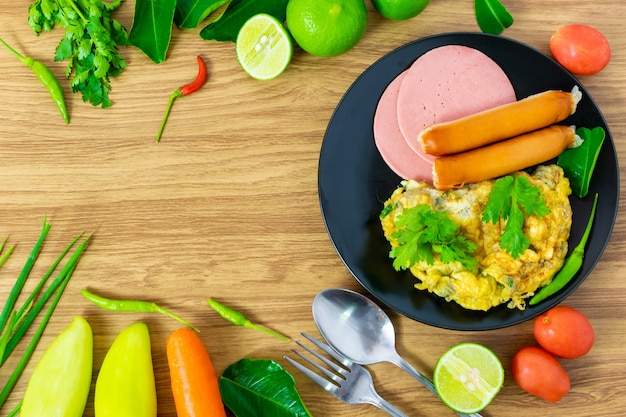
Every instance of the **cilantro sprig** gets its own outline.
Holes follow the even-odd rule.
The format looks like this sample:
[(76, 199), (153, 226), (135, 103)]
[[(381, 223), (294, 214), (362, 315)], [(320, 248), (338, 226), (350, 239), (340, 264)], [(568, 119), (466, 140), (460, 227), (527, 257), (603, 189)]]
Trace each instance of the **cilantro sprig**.
[(442, 262), (447, 263), (458, 261), (467, 269), (473, 272), (477, 271), (477, 260), (472, 255), (477, 248), (476, 244), (461, 234), (456, 224), (446, 213), (431, 209), (429, 205), (420, 205), (410, 208), (405, 208), (395, 221), (397, 229), (392, 235), (393, 239), (397, 241), (398, 246), (393, 246), (389, 255), (393, 259), (393, 265), (396, 270), (406, 269), (423, 260), (432, 266), (435, 260), (437, 254)]
[(118, 49), (119, 45), (128, 45), (128, 33), (121, 23), (111, 17), (112, 13), (120, 6), (123, 0), (104, 1), (100, 0), (36, 0), (29, 8), (29, 24), (37, 36), (43, 31), (51, 31), (57, 23), (65, 29), (65, 34), (56, 48), (55, 61), (69, 60), (65, 75), (68, 78), (72, 77), (70, 84), (73, 92), (81, 92), (83, 100), (95, 106), (110, 107), (112, 103), (108, 96), (111, 88), (110, 77), (120, 75), (127, 64)]
[(535, 215), (541, 217), (551, 213), (538, 186), (533, 186), (525, 176), (513, 176), (509, 175), (500, 178), (495, 182), (483, 211), (482, 218), (483, 222), (496, 224), (500, 219), (507, 221), (500, 239), (500, 246), (514, 258), (518, 258), (530, 245), (530, 240), (524, 235), (523, 228), (526, 215)]

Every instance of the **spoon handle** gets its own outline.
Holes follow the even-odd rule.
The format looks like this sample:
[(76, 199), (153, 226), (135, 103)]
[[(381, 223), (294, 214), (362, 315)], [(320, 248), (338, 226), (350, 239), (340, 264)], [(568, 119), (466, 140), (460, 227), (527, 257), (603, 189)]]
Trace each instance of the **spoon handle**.
[[(432, 381), (414, 368), (414, 367), (401, 357), (397, 356), (393, 362), (395, 364), (403, 370), (412, 376), (438, 397), (439, 396), (436, 390)], [(465, 417), (481, 417), (481, 415), (477, 413), (469, 414), (470, 415), (456, 413), (460, 416)]]
[(414, 367), (405, 360), (398, 356), (397, 360), (394, 363), (421, 383), (428, 389), (433, 393), (438, 396), (436, 390), (432, 381), (414, 368)]

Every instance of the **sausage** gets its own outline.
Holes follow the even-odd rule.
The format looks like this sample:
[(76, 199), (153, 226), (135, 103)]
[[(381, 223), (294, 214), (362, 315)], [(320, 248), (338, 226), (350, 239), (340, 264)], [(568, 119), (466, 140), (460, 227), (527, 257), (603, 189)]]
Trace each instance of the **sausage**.
[(462, 45), (445, 45), (431, 49), (416, 59), (406, 72), (401, 83), (397, 98), (397, 117), (400, 130), (409, 147), (432, 165), (433, 156), (424, 154), (417, 138), (418, 133), (431, 124), (452, 121), (494, 107), (513, 102), (517, 99), (512, 83), (501, 67), (491, 58), (481, 51)]
[(567, 148), (579, 146), (582, 142), (581, 138), (575, 134), (574, 126), (554, 125), (493, 144), (461, 153), (435, 158), (433, 166), (433, 181), (435, 188), (442, 190), (462, 187), (464, 184), (477, 182), (498, 177), (542, 163), (556, 157)]
[(434, 124), (424, 129), (418, 134), (417, 139), (424, 153), (439, 156), (462, 152), (530, 132), (562, 121), (575, 112), (581, 93), (577, 86), (570, 92), (551, 90), (536, 94), (515, 102), (502, 105), (452, 121)]

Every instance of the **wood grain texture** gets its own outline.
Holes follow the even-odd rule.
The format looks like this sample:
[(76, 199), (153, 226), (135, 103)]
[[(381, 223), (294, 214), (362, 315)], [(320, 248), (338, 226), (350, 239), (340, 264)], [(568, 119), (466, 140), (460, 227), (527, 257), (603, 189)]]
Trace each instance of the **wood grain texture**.
[[(108, 296), (150, 299), (170, 308), (197, 325), (218, 372), (243, 357), (275, 359), (288, 368), (282, 357), (294, 346), (249, 329), (231, 326), (209, 309), (205, 298), (212, 297), (242, 311), (254, 320), (297, 339), (300, 331), (318, 335), (311, 313), (311, 302), (316, 292), (329, 287), (359, 288), (334, 251), (324, 227), (317, 198), (317, 168), (319, 151), (327, 124), (340, 98), (359, 75), (384, 54), (420, 37), (454, 31), (477, 31), (471, 0), (435, 0), (419, 17), (398, 23), (380, 18), (368, 1), (368, 31), (354, 50), (335, 58), (316, 58), (296, 49), (292, 64), (278, 79), (268, 82), (253, 81), (238, 67), (233, 44), (202, 41), (197, 30), (175, 30), (166, 63), (155, 65), (135, 48), (122, 48), (129, 67), (112, 81), (112, 108), (94, 108), (69, 91), (69, 82), (62, 80), (72, 121), (67, 127), (36, 77), (9, 53), (0, 48), (0, 236), (8, 236), (17, 249), (0, 272), (0, 296), (3, 301), (38, 235), (45, 215), (53, 226), (33, 275), (41, 274), (69, 240), (82, 231), (94, 236), (34, 356), (1, 415), (21, 399), (29, 374), (46, 346), (78, 314), (90, 321), (95, 337), (95, 371), (117, 333), (136, 320), (146, 321), (150, 327), (161, 417), (175, 417), (165, 355), (165, 339), (179, 324), (163, 317), (137, 314), (115, 314), (99, 310), (81, 297), (79, 290), (85, 287)], [(622, 279), (626, 260), (626, 228), (621, 208), (611, 240), (595, 271), (566, 302), (588, 315), (596, 331), (596, 345), (585, 358), (561, 362), (572, 378), (572, 390), (559, 404), (551, 404), (521, 392), (507, 371), (505, 386), (483, 416), (508, 416), (539, 412), (546, 417), (621, 416), (626, 408), (626, 344), (626, 280)], [(600, 74), (579, 78), (603, 111), (614, 138), (619, 160), (626, 158), (626, 36), (623, 27), (626, 3), (621, 0), (580, 2), (522, 0), (504, 2), (517, 21), (503, 34), (548, 53), (548, 38), (559, 26), (575, 22), (593, 25), (608, 37), (613, 53), (611, 64)], [(487, 345), (497, 353), (507, 368), (514, 351), (533, 342), (531, 322), (496, 331), (458, 332), (429, 327), (389, 312), (397, 328), (398, 351), (424, 373), (431, 373), (438, 356), (455, 343), (472, 340)], [(46, 63), (62, 79), (66, 65), (53, 62), (54, 49), (62, 34), (60, 29), (35, 37), (27, 23), (27, 2), (1, 1), (0, 36), (19, 50)], [(410, 416), (454, 416), (433, 396), (392, 364), (371, 366), (379, 392)], [(301, 395), (314, 416), (384, 416), (383, 412), (371, 406), (344, 406), (294, 370)], [(153, 143), (170, 93), (195, 77), (197, 53), (207, 60), (210, 77), (202, 91), (176, 102), (160, 144)], [(130, 29), (134, 0), (127, 0), (114, 16)], [(93, 417), (93, 391), (84, 416)], [(0, 369), (0, 382), (8, 376), (8, 366)]]

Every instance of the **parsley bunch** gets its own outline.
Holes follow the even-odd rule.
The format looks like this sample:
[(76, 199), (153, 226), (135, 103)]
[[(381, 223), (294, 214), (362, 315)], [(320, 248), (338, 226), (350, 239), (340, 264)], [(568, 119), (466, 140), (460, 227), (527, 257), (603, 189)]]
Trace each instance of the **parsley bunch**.
[(112, 103), (108, 96), (111, 86), (109, 77), (120, 75), (127, 64), (118, 49), (118, 45), (128, 45), (128, 34), (125, 28), (110, 15), (120, 6), (123, 0), (113, 0), (109, 2), (101, 0), (36, 0), (29, 8), (29, 24), (37, 36), (43, 31), (51, 31), (57, 23), (65, 29), (65, 35), (56, 48), (55, 61), (69, 60), (65, 76), (69, 78), (73, 75), (70, 84), (73, 92), (81, 91), (83, 100), (95, 106), (110, 107)]
[(501, 218), (506, 221), (505, 227), (500, 239), (500, 247), (504, 249), (514, 258), (519, 257), (530, 245), (529, 239), (524, 235), (523, 226), (526, 215), (535, 215), (541, 217), (551, 213), (538, 186), (533, 186), (525, 176), (507, 176), (500, 178), (495, 182), (483, 211), (482, 218), (483, 222), (496, 224)]
[(425, 261), (432, 266), (437, 253), (443, 263), (458, 261), (467, 269), (473, 272), (477, 271), (477, 260), (472, 255), (477, 248), (476, 244), (461, 234), (456, 224), (446, 213), (431, 209), (429, 205), (419, 205), (411, 208), (405, 208), (398, 217), (395, 224), (397, 229), (392, 235), (399, 245), (391, 248), (390, 257), (394, 258), (393, 265), (396, 270), (406, 269), (411, 267), (420, 261)]

